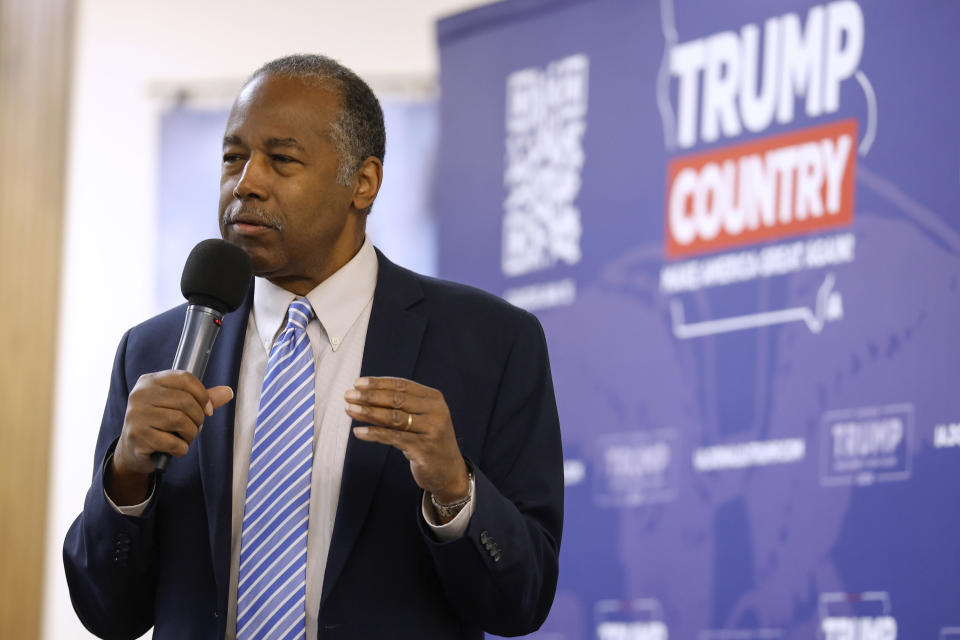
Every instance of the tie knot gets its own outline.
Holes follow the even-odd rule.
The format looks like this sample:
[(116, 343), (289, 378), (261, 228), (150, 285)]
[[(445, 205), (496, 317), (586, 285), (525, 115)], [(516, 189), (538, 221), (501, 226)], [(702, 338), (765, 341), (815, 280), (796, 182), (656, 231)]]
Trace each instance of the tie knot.
[(314, 312), (310, 303), (304, 296), (293, 300), (288, 309), (287, 327), (294, 326), (303, 331), (306, 326), (313, 317)]

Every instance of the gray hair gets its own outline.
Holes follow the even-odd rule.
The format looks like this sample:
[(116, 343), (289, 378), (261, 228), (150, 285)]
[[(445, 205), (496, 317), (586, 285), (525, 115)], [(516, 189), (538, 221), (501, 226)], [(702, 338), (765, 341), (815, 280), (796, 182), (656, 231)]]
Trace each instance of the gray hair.
[(364, 160), (372, 155), (383, 162), (385, 154), (385, 132), (382, 107), (370, 87), (356, 74), (332, 58), (314, 54), (295, 54), (273, 60), (265, 64), (252, 74), (247, 83), (266, 74), (297, 79), (310, 86), (321, 86), (331, 88), (339, 95), (341, 102), (341, 112), (331, 125), (331, 137), (339, 156), (337, 182), (342, 186), (348, 186)]

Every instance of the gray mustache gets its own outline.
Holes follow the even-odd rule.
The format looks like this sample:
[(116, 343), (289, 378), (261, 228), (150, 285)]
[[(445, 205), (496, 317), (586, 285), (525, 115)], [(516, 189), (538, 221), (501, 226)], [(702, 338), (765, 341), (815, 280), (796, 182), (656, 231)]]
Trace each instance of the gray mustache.
[(225, 212), (222, 217), (221, 222), (225, 225), (230, 224), (241, 218), (248, 220), (253, 219), (258, 223), (278, 230), (282, 230), (282, 222), (278, 219), (265, 211), (249, 204), (244, 203), (236, 210), (229, 212)]

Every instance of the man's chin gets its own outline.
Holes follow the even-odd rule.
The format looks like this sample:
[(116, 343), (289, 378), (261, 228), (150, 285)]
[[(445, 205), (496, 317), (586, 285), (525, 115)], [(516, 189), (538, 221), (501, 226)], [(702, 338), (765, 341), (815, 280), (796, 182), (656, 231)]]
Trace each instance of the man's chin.
[(248, 252), (248, 254), (251, 258), (253, 276), (264, 278), (269, 278), (278, 276), (280, 270), (277, 264), (268, 260), (260, 260), (256, 257)]
[(275, 275), (282, 265), (278, 263), (275, 252), (259, 243), (250, 241), (243, 238), (238, 239), (227, 234), (223, 237), (226, 241), (239, 247), (247, 254), (251, 262), (253, 275), (260, 277), (269, 277)]

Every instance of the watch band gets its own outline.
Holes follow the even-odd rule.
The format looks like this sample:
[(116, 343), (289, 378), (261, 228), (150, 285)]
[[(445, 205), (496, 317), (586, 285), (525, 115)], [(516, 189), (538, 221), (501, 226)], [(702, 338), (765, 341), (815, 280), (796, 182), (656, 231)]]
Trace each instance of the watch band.
[(471, 501), (474, 489), (474, 475), (472, 469), (468, 468), (468, 477), (469, 485), (468, 494), (463, 498), (451, 503), (440, 503), (431, 492), (431, 502), (439, 516), (446, 518), (452, 518), (467, 504)]

